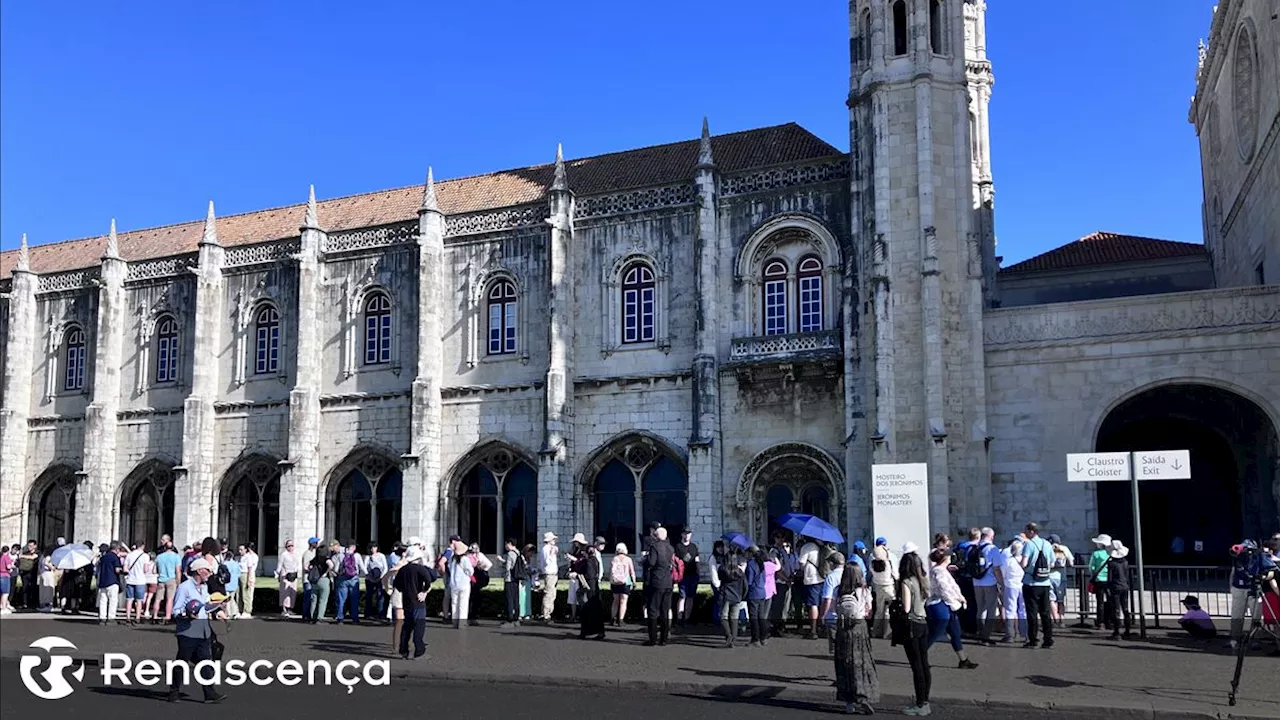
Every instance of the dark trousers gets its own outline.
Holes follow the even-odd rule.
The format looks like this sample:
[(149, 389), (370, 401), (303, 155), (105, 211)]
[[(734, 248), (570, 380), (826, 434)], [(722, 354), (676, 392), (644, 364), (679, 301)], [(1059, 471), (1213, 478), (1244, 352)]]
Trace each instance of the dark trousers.
[(1110, 623), (1111, 610), (1109, 606), (1109, 597), (1105, 589), (1100, 583), (1095, 583), (1096, 586), (1103, 589), (1097, 589), (1093, 594), (1096, 603), (1094, 627), (1099, 628)]
[(771, 600), (768, 616), (771, 632), (776, 635), (781, 633), (785, 624), (785, 620), (790, 610), (791, 586), (779, 583), (776, 587), (776, 594)]
[(473, 583), (469, 597), (468, 606), (468, 623), (473, 625), (478, 624), (479, 615), (478, 608), (483, 587)]
[(1129, 605), (1129, 589), (1113, 589), (1108, 590), (1109, 623), (1114, 636), (1121, 633), (1120, 621), (1120, 614), (1123, 613), (1123, 632), (1127, 635), (1131, 630), (1131, 617)]
[(38, 571), (33, 570), (27, 573), (20, 573), (23, 582), (22, 591), (23, 605), (26, 609), (35, 610), (39, 608), (39, 585), (38, 580), (39, 576)]
[(765, 642), (769, 636), (769, 621), (767, 615), (768, 600), (747, 600), (751, 642)]
[(311, 606), (312, 588), (311, 584), (304, 581), (303, 586), (302, 602), (301, 606), (302, 610), (301, 615), (303, 621), (308, 621), (311, 617)]
[(646, 586), (644, 590), (647, 615), (649, 641), (655, 643), (659, 642), (666, 643), (669, 636), (671, 602), (672, 590), (668, 588), (653, 588)]
[(1053, 643), (1053, 628), (1050, 604), (1049, 587), (1024, 585), (1023, 590), (1023, 597), (1026, 610), (1028, 631), (1027, 638), (1028, 643), (1036, 644), (1038, 636), (1038, 632), (1042, 626), (1044, 637), (1043, 644), (1050, 647)]
[(426, 627), (426, 611), (425, 606), (420, 606), (412, 610), (405, 609), (405, 617), (401, 629), (399, 641), (399, 653), (403, 656), (409, 656), (409, 643), (412, 636), (414, 648), (414, 657), (422, 656), (426, 651), (425, 633)]
[(519, 598), (521, 587), (518, 581), (512, 580), (504, 582), (504, 593), (506, 604), (507, 621), (513, 623), (519, 621)]
[[(176, 636), (178, 645), (177, 660), (186, 662), (191, 669), (192, 681), (196, 679), (196, 664), (204, 660), (212, 660), (212, 638), (195, 638), (180, 636)], [(200, 684), (206, 701), (217, 695), (212, 684)], [(171, 691), (180, 691), (182, 687), (179, 683), (180, 673), (175, 672)]]
[(928, 633), (927, 626), (922, 623), (911, 622), (909, 635), (903, 645), (912, 673), (916, 705), (928, 704), (931, 687), (931, 669), (928, 657)]
[(973, 580), (969, 578), (958, 578), (958, 584), (966, 603), (965, 607), (960, 611), (960, 625), (963, 632), (973, 635), (978, 635), (977, 606)]
[(374, 621), (379, 621), (385, 619), (385, 607), (386, 595), (382, 590), (380, 581), (376, 581), (365, 580), (364, 594), (365, 606), (364, 613), (367, 619)]

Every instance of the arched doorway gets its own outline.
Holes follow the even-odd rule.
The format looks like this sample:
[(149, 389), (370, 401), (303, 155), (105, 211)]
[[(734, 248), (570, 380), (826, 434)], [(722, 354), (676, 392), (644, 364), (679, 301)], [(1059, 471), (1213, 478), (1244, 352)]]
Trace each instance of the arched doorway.
[(152, 461), (138, 467), (124, 482), (120, 498), (120, 540), (127, 544), (145, 543), (148, 548), (157, 548), (162, 534), (171, 534), (173, 530), (174, 506), (173, 474), (170, 466), (159, 461)]
[(477, 542), (485, 553), (499, 553), (507, 537), (513, 539), (520, 545), (537, 542), (537, 474), (530, 460), (506, 444), (495, 443), (472, 453), (458, 465), (466, 471), (457, 482), (455, 532), (467, 542)]
[(29, 497), (28, 537), (37, 541), (41, 549), (51, 549), (55, 546), (57, 538), (62, 537), (69, 543), (73, 542), (77, 481), (75, 470), (67, 466), (60, 465), (48, 469), (36, 480)]
[(773, 536), (781, 530), (778, 519), (789, 512), (800, 512), (814, 515), (838, 527), (843, 526), (842, 471), (837, 462), (821, 449), (802, 443), (789, 443), (772, 447), (753, 458), (744, 471), (737, 493), (737, 503), (744, 529), (758, 543), (771, 542)]
[(276, 459), (265, 456), (253, 456), (237, 463), (224, 478), (220, 500), (220, 536), (227, 538), (232, 546), (248, 542), (255, 543), (259, 554), (265, 557), (278, 555), (279, 548), (280, 473)]
[(677, 540), (688, 523), (688, 484), (687, 471), (683, 460), (662, 441), (646, 435), (632, 435), (613, 442), (596, 454), (584, 471), (584, 485), (592, 506), (594, 534), (605, 538), (607, 550), (611, 550), (619, 542), (626, 543), (630, 551), (637, 551), (644, 528), (653, 522), (659, 522), (667, 529), (669, 538)]
[(339, 467), (340, 479), (332, 485), (329, 504), (331, 509), (329, 526), (340, 543), (354, 542), (363, 553), (372, 541), (385, 550), (401, 539), (402, 473), (395, 461), (382, 453), (366, 451)]
[[(1139, 482), (1144, 559), (1148, 564), (1217, 565), (1225, 563), (1229, 546), (1245, 538), (1272, 532), (1277, 522), (1276, 476), (1278, 447), (1276, 429), (1267, 414), (1252, 401), (1225, 389), (1199, 384), (1172, 384), (1151, 388), (1123, 401), (1109, 412), (1098, 430), (1097, 452), (1190, 450), (1192, 479)], [(1115, 482), (1096, 482), (1099, 530), (1130, 542), (1134, 535), (1130, 484)]]

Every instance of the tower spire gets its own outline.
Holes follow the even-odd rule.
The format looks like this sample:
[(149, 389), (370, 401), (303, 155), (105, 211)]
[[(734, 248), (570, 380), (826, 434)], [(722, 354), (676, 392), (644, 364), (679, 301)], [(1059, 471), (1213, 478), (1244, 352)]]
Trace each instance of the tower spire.
[(562, 149), (562, 145), (558, 143), (557, 148), (555, 164), (555, 173), (551, 189), (554, 191), (569, 191)]
[(314, 183), (309, 186), (309, 195), (304, 217), (303, 228), (319, 228), (318, 221), (318, 212), (314, 188)]
[(119, 259), (118, 240), (116, 226), (116, 221), (112, 217), (105, 250), (103, 256), (104, 259)]
[(419, 209), (419, 213), (434, 212), (439, 212), (438, 200), (434, 184), (433, 173), (433, 169), (429, 165), (426, 179), (422, 201)]
[(202, 237), (200, 241), (200, 245), (218, 245), (219, 243), (216, 232), (216, 222), (215, 217), (214, 202), (210, 199), (208, 206)]
[(714, 168), (708, 118), (704, 116), (703, 120), (699, 151), (698, 164), (698, 169), (710, 168)]
[(29, 247), (26, 232), (21, 235), (21, 242), (15, 266), (15, 270), (20, 271), (30, 271), (29, 252)]

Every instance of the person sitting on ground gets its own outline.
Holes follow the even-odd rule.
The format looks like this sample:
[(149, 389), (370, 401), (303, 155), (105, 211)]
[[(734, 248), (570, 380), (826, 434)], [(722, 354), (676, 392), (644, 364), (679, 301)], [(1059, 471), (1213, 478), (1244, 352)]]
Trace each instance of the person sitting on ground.
[(1217, 630), (1208, 613), (1201, 608), (1198, 597), (1193, 595), (1188, 595), (1181, 601), (1186, 610), (1179, 620), (1179, 625), (1194, 638), (1204, 640), (1211, 640), (1217, 638)]

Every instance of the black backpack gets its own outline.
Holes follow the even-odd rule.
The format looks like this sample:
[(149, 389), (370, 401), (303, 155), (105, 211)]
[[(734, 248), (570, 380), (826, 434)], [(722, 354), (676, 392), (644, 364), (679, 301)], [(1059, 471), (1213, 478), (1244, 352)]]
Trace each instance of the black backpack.
[(522, 554), (517, 551), (515, 560), (512, 564), (510, 571), (510, 576), (513, 582), (517, 582), (526, 577), (528, 570), (527, 563)]
[(911, 633), (910, 622), (904, 604), (900, 598), (896, 597), (889, 602), (889, 624), (891, 635), (891, 645), (903, 645), (909, 638)]
[(380, 567), (374, 565), (370, 565), (366, 574), (366, 583), (376, 584), (381, 578), (383, 573)]
[(959, 569), (959, 575), (964, 578), (973, 579), (979, 579), (985, 577), (991, 567), (986, 563), (985, 552), (990, 543), (976, 543), (969, 546), (966, 550), (962, 565)]
[(1037, 549), (1037, 555), (1034, 566), (1033, 575), (1034, 580), (1039, 582), (1048, 581), (1052, 571), (1051, 564), (1048, 559), (1045, 550), (1045, 541), (1037, 538), (1034, 542)]
[(225, 589), (231, 582), (231, 575), (226, 563), (220, 563), (217, 572), (217, 581), (222, 584)]

